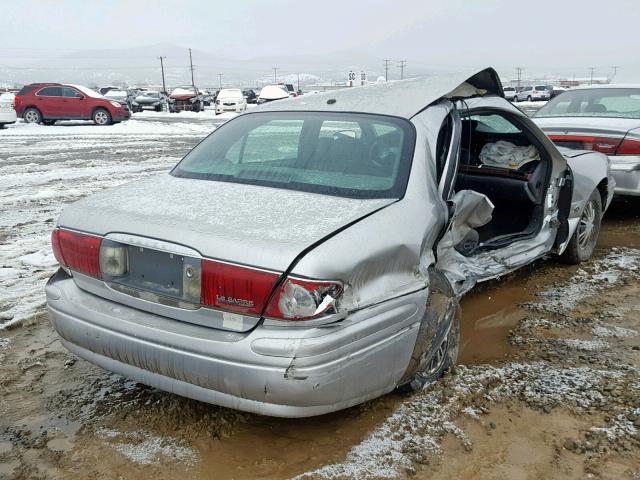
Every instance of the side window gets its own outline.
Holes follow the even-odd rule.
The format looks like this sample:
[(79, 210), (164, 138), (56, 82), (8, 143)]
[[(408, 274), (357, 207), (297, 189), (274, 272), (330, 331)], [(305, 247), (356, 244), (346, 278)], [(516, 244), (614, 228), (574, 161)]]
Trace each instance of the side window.
[[(303, 120), (296, 120), (292, 121), (272, 121), (258, 127), (249, 132), (244, 141), (244, 147), (238, 151), (238, 159), (240, 163), (267, 162), (289, 160), (297, 159), (298, 155), (299, 142), (303, 124)], [(233, 148), (242, 148), (234, 144), (226, 154), (233, 153)]]
[(62, 96), (68, 98), (78, 98), (82, 95), (79, 92), (72, 88), (64, 87), (62, 89)]
[(37, 92), (37, 96), (54, 97), (61, 97), (62, 95), (62, 88), (60, 87), (45, 87)]

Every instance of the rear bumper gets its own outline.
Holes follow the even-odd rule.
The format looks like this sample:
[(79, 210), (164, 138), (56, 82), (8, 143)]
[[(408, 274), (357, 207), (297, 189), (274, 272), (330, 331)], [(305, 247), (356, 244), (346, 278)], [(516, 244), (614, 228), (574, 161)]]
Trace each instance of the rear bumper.
[(71, 278), (60, 271), (48, 282), (46, 289), (49, 318), (66, 348), (88, 361), (142, 383), (201, 401), (266, 415), (286, 417), (301, 417), (318, 415), (349, 407), (391, 391), (404, 373), (414, 346), (420, 320), (424, 314), (425, 290), (356, 312), (343, 321), (323, 327), (258, 327), (247, 333), (229, 332), (173, 320), (112, 302), (79, 289)]
[(640, 196), (640, 156), (609, 156), (611, 163), (611, 174), (614, 178), (616, 182), (614, 193), (617, 195), (627, 195)]

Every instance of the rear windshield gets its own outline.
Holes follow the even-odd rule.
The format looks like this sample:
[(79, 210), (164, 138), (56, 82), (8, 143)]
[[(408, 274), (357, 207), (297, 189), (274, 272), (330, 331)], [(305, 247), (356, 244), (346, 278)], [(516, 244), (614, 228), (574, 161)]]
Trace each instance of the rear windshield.
[(640, 119), (640, 88), (597, 88), (595, 89), (584, 89), (568, 90), (551, 100), (536, 113), (534, 117), (603, 117)]
[(318, 112), (266, 112), (246, 114), (226, 123), (193, 149), (172, 171), (173, 176), (258, 185), (354, 198), (401, 198), (404, 194), (411, 166), (415, 137), (413, 126), (406, 120), (379, 115)]
[(534, 87), (535, 90), (539, 90), (544, 91), (548, 89), (548, 87), (543, 85), (539, 85)]

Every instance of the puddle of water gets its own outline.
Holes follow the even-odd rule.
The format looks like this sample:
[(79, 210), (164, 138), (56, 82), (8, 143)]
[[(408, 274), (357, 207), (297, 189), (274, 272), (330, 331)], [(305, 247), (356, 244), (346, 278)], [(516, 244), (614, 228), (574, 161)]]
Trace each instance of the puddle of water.
[(458, 364), (473, 364), (490, 362), (502, 359), (513, 351), (513, 347), (508, 340), (508, 332), (526, 317), (526, 312), (517, 305), (530, 300), (531, 296), (524, 281), (520, 278), (516, 277), (507, 281), (484, 287), (479, 291), (468, 294), (461, 301), (461, 338)]

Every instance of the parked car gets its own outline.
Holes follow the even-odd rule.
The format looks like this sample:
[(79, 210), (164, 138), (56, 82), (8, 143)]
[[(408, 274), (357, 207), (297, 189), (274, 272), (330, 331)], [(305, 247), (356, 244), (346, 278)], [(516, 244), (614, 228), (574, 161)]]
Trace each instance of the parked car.
[(492, 68), (478, 72), (373, 85), (269, 103), (228, 121), (199, 143), (172, 171), (89, 196), (63, 209), (52, 235), (53, 250), (62, 268), (46, 284), (48, 314), (64, 346), (81, 357), (136, 381), (207, 402), (268, 415), (295, 417), (317, 415), (348, 407), (397, 389), (414, 391), (435, 380), (457, 359), (460, 329), (457, 298), (478, 283), (509, 272), (552, 253), (574, 264), (590, 257), (597, 240), (601, 217), (612, 197), (607, 158), (598, 152), (560, 151), (531, 120), (504, 99), (498, 75)]
[(514, 101), (545, 101), (550, 99), (550, 92), (549, 88), (545, 85), (536, 85), (534, 86), (524, 86), (521, 90), (517, 91), (515, 96)]
[(28, 123), (42, 123), (46, 125), (52, 125), (57, 120), (92, 120), (98, 125), (107, 125), (130, 119), (130, 113), (126, 104), (111, 100), (88, 88), (80, 85), (52, 83), (37, 83), (24, 86), (15, 98), (15, 105), (16, 113)]
[(104, 95), (107, 99), (115, 101), (122, 104), (126, 105), (130, 111), (134, 112), (138, 111), (138, 105), (135, 100), (135, 97), (131, 96), (134, 94), (126, 90), (108, 90)]
[(15, 123), (17, 119), (16, 111), (14, 107), (15, 97), (12, 93), (0, 93), (0, 129), (3, 129), (5, 125)]
[(157, 91), (148, 90), (143, 92), (135, 98), (135, 102), (137, 103), (138, 111), (142, 111), (146, 108), (152, 109), (158, 112), (163, 110), (163, 105), (167, 103), (167, 96)]
[(112, 90), (121, 90), (121, 87), (115, 86), (107, 86), (103, 87), (100, 87), (98, 91), (101, 95), (105, 95), (108, 92)]
[(558, 86), (555, 86), (551, 88), (550, 95), (550, 99), (552, 99), (559, 95), (567, 90), (567, 88)]
[(516, 87), (506, 86), (504, 88), (503, 86), (504, 95), (507, 100), (512, 101), (516, 98)]
[(247, 104), (241, 89), (223, 89), (218, 93), (215, 105), (215, 111), (216, 115), (227, 111), (231, 111), (239, 113), (244, 112), (247, 108)]
[(171, 112), (176, 113), (176, 112), (188, 110), (196, 112), (202, 111), (204, 107), (204, 103), (198, 89), (193, 86), (182, 86), (173, 90), (170, 96), (170, 102), (169, 107)]
[(557, 145), (575, 149), (596, 151), (608, 155), (611, 162), (611, 170), (616, 182), (615, 194), (640, 196), (640, 85), (632, 86), (600, 85), (594, 86), (573, 88), (554, 98), (535, 114), (534, 121)]
[(261, 89), (259, 96), (256, 103), (259, 104), (271, 102), (276, 100), (280, 100), (285, 98), (289, 98), (289, 93), (284, 86), (280, 85), (267, 85)]
[(242, 92), (248, 104), (253, 104), (257, 103), (257, 96), (254, 90), (252, 89), (243, 89)]

